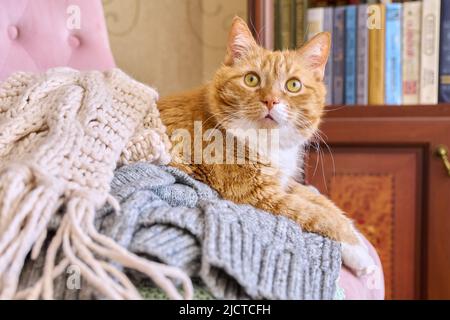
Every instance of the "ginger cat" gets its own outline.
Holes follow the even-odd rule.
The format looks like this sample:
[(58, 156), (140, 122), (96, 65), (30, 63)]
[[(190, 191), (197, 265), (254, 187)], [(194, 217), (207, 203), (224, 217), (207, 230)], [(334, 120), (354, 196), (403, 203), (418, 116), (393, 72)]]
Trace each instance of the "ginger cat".
[[(265, 129), (271, 132), (276, 129), (279, 136), (279, 149), (276, 154), (268, 154), (270, 162), (249, 160), (249, 149), (246, 145), (245, 164), (239, 163), (237, 157), (235, 163), (214, 163), (192, 160), (195, 148), (205, 148), (206, 142), (190, 142), (190, 155), (181, 162), (179, 148), (173, 148), (174, 165), (217, 190), (223, 198), (242, 204), (249, 204), (274, 214), (286, 216), (299, 224), (304, 230), (321, 234), (343, 243), (343, 262), (359, 273), (373, 264), (350, 220), (328, 199), (294, 180), (300, 153), (317, 130), (323, 113), (326, 91), (323, 81), (325, 67), (331, 46), (330, 33), (320, 33), (296, 51), (273, 52), (258, 46), (245, 22), (236, 16), (233, 21), (229, 37), (226, 57), (224, 63), (216, 73), (212, 82), (192, 91), (160, 99), (158, 104), (162, 119), (168, 130), (169, 137), (179, 129), (186, 129), (194, 137), (194, 121), (201, 121), (201, 134), (214, 129), (228, 137), (227, 130), (238, 129)], [(235, 134), (231, 137), (238, 143), (244, 143), (245, 138)]]

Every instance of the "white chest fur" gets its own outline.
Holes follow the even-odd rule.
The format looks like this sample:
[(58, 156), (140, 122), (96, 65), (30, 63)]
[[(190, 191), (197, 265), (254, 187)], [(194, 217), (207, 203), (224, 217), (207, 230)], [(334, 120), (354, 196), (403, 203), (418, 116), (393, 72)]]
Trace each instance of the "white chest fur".
[(297, 175), (298, 171), (298, 162), (300, 149), (300, 145), (296, 145), (288, 148), (280, 148), (276, 155), (275, 153), (271, 155), (272, 164), (278, 168), (280, 172), (280, 181), (282, 186), (286, 186), (289, 180)]
[[(296, 177), (299, 172), (299, 159), (304, 156), (301, 154), (305, 141), (292, 127), (285, 126), (276, 132), (272, 131), (268, 134), (256, 134), (257, 139), (252, 140), (250, 139), (252, 147), (256, 146), (257, 153), (265, 163), (270, 162), (270, 165), (278, 169), (280, 173), (279, 179), (282, 186), (286, 187), (290, 179)], [(247, 145), (249, 130), (259, 130), (256, 124), (240, 119), (234, 121), (229, 132), (240, 141)]]

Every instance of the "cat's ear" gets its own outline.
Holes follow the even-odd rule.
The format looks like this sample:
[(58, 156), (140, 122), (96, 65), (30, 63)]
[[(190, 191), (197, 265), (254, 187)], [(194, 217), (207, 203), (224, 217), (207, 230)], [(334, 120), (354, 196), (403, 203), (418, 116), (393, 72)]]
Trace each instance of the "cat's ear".
[(312, 39), (311, 39), (297, 51), (302, 61), (302, 65), (303, 65), (314, 73), (317, 78), (322, 81), (324, 77), (325, 67), (327, 63), (329, 56), (331, 45), (331, 34), (328, 32), (322, 32), (314, 36)]
[(237, 60), (245, 56), (254, 49), (258, 47), (258, 46), (252, 34), (245, 21), (239, 16), (234, 17), (228, 39), (227, 50), (227, 54), (225, 60), (225, 65), (231, 65)]

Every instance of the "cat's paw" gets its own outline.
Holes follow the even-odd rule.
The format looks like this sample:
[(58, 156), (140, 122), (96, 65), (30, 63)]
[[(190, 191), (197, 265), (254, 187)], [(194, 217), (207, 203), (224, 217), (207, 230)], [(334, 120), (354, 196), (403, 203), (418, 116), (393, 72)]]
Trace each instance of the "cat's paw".
[(376, 265), (369, 252), (365, 246), (361, 244), (355, 245), (351, 245), (346, 243), (342, 243), (342, 258), (343, 264), (351, 270), (355, 274), (359, 277), (365, 275), (372, 273)]
[(349, 268), (353, 273), (359, 277), (373, 273), (376, 268), (376, 264), (369, 252), (369, 249), (364, 240), (362, 235), (353, 227), (352, 227), (354, 235), (358, 240), (357, 244), (342, 243), (342, 258), (343, 264)]

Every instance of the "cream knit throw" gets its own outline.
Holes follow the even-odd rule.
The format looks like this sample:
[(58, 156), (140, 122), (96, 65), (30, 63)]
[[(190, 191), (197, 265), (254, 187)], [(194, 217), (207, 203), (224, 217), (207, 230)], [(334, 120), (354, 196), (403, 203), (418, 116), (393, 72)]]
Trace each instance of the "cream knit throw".
[[(156, 106), (157, 93), (152, 89), (133, 80), (117, 69), (105, 73), (97, 72), (80, 72), (67, 68), (58, 68), (41, 75), (26, 73), (15, 73), (0, 86), (0, 299), (19, 298), (53, 298), (53, 279), (66, 271), (71, 264), (79, 268), (84, 279), (103, 296), (113, 299), (138, 299), (140, 295), (128, 278), (112, 264), (117, 263), (146, 274), (172, 298), (183, 299), (172, 280), (182, 281), (185, 299), (192, 297), (192, 288), (189, 278), (178, 269), (146, 260), (133, 254), (117, 244), (111, 239), (98, 233), (94, 226), (95, 211), (107, 202), (117, 207), (117, 202), (108, 194), (116, 163), (131, 163), (137, 161), (148, 161), (158, 164), (167, 164), (170, 160), (168, 154), (169, 143)], [(19, 278), (25, 259), (30, 252), (32, 260), (38, 256), (47, 237), (47, 227), (51, 218), (60, 210), (64, 212), (61, 222), (47, 249), (42, 277), (30, 288), (17, 292)]]

